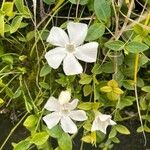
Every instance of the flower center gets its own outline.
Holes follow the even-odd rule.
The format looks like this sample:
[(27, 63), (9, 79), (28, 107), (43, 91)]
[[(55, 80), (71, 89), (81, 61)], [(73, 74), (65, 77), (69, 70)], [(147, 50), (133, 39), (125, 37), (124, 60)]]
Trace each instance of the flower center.
[(64, 110), (61, 111), (61, 112), (63, 116), (67, 116), (69, 114), (69, 110), (64, 109)]
[(66, 47), (67, 51), (71, 53), (75, 51), (75, 45), (73, 44), (66, 44)]

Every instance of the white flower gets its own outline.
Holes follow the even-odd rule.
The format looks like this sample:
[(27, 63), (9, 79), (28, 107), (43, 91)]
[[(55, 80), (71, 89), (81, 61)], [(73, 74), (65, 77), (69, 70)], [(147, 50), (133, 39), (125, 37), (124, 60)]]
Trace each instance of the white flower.
[[(73, 110), (77, 107), (78, 101), (77, 99), (72, 100), (74, 101), (69, 102), (68, 97), (69, 93), (66, 92), (68, 91), (64, 91), (60, 93), (59, 99), (55, 99), (57, 98), (51, 96), (44, 107), (46, 109), (50, 111), (52, 111), (53, 112), (43, 117), (43, 119), (50, 130), (52, 128), (60, 122), (61, 126), (65, 133), (66, 132), (72, 134), (76, 133), (77, 131), (77, 127), (73, 121), (71, 120), (79, 121), (83, 121), (87, 119), (86, 113), (82, 110)], [(67, 99), (66, 103), (65, 101), (65, 96)], [(62, 99), (63, 103), (61, 101)]]
[(111, 121), (111, 116), (109, 115), (103, 114), (98, 112), (98, 114), (96, 116), (94, 121), (93, 122), (92, 126), (91, 131), (99, 130), (105, 134), (106, 134), (106, 130), (108, 125), (115, 125), (116, 124), (112, 119)]
[(49, 51), (45, 54), (45, 57), (48, 63), (52, 68), (57, 69), (60, 65), (63, 60), (63, 69), (66, 75), (72, 75), (79, 74), (83, 72), (83, 69), (77, 59), (82, 60), (82, 61), (92, 63), (90, 62), (95, 62), (97, 57), (97, 53), (98, 43), (96, 42), (92, 42), (82, 45), (86, 37), (88, 29), (87, 25), (83, 23), (79, 23), (69, 22), (67, 26), (68, 35), (65, 31), (58, 27), (52, 27), (52, 28), (49, 35), (46, 41), (53, 45), (58, 47), (55, 48)]

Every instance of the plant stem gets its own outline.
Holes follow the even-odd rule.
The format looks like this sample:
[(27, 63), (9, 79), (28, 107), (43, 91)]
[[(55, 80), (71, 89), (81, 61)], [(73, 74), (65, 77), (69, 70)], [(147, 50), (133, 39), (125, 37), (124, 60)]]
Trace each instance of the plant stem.
[(144, 139), (145, 143), (143, 144), (146, 146), (147, 141), (144, 129), (143, 124), (142, 118), (141, 115), (139, 103), (137, 89), (137, 81), (138, 67), (139, 57), (139, 53), (137, 53), (135, 57), (135, 61), (134, 72), (134, 88), (136, 101), (138, 112), (141, 125)]
[(0, 148), (0, 150), (3, 150), (3, 148), (13, 133), (16, 129), (18, 127), (28, 114), (27, 112), (14, 127), (13, 129), (12, 127), (12, 129), (5, 140), (2, 144)]

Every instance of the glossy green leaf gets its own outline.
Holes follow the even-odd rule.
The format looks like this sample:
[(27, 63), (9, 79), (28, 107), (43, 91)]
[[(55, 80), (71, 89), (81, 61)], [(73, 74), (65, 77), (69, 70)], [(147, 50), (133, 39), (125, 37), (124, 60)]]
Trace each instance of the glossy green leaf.
[(142, 86), (142, 91), (150, 93), (150, 86), (144, 86), (143, 88)]
[(101, 65), (97, 63), (98, 64), (94, 64), (94, 66), (91, 71), (93, 74), (98, 75), (96, 74), (101, 74), (102, 73), (101, 66)]
[(23, 124), (26, 128), (30, 128), (35, 126), (37, 124), (38, 120), (37, 116), (33, 115), (31, 115), (27, 117)]
[(38, 132), (40, 133), (36, 133), (32, 135), (32, 137), (31, 142), (35, 144), (36, 145), (42, 145), (48, 140), (49, 136), (47, 132)]
[(133, 53), (137, 53), (142, 52), (148, 49), (149, 47), (145, 44), (141, 42), (133, 41), (131, 42), (130, 42), (125, 45), (125, 49), (129, 52)]
[(50, 89), (50, 87), (48, 83), (44, 82), (39, 82), (39, 84), (42, 88), (46, 89)]
[(116, 125), (115, 127), (116, 129), (119, 133), (129, 135), (130, 133), (131, 132), (127, 129), (128, 128), (122, 125)]
[(123, 49), (124, 47), (124, 42), (123, 42), (119, 40), (115, 41), (110, 41), (105, 43), (105, 46), (110, 49), (115, 51), (119, 51)]
[(104, 63), (101, 68), (102, 72), (107, 73), (114, 73), (115, 69), (114, 68), (114, 64), (110, 62), (106, 62), (108, 63)]
[(0, 104), (1, 106), (4, 102), (4, 101), (1, 97), (0, 99)]
[(85, 84), (90, 84), (92, 80), (93, 79), (91, 75), (83, 74), (81, 74), (81, 80), (80, 78), (79, 83), (84, 85)]
[(43, 0), (43, 2), (44, 2), (48, 5), (54, 4), (55, 2), (55, 0)]
[(78, 106), (79, 109), (86, 110), (91, 110), (92, 106), (92, 103), (90, 102), (82, 102), (84, 103), (80, 103)]
[(24, 0), (15, 0), (15, 4), (17, 8), (20, 13), (23, 13), (24, 9)]
[(116, 132), (115, 128), (112, 128), (109, 134), (109, 138), (112, 138), (116, 136), (117, 134), (117, 130)]
[(4, 14), (10, 17), (11, 16), (13, 16), (14, 12), (13, 14), (13, 10), (14, 2), (4, 2), (2, 6), (3, 6), (2, 10), (6, 13)]
[(11, 26), (10, 33), (12, 33), (16, 32), (19, 28), (21, 24), (23, 17), (21, 16), (16, 16), (12, 21)]
[(83, 5), (87, 4), (89, 0), (79, 0), (81, 1), (77, 0), (68, 0), (73, 4), (78, 4), (78, 3), (82, 5)]
[(47, 131), (51, 137), (56, 138), (60, 138), (62, 136), (63, 132), (62, 127), (61, 129), (60, 125), (57, 125), (52, 128), (47, 130)]
[(40, 77), (42, 77), (48, 75), (51, 71), (51, 69), (49, 65), (47, 64), (45, 64), (42, 68), (40, 72)]
[(125, 98), (121, 98), (120, 102), (117, 107), (117, 108), (122, 109), (128, 106), (131, 106), (133, 103), (134, 102), (130, 99), (126, 97)]
[(95, 0), (94, 3), (94, 7), (95, 13), (97, 17), (100, 21), (104, 21), (106, 24), (108, 22), (111, 15), (111, 9), (110, 5), (107, 0)]
[(92, 93), (93, 89), (91, 85), (84, 85), (83, 90), (84, 96), (87, 96)]
[(104, 34), (105, 30), (105, 25), (102, 23), (95, 23), (89, 27), (88, 32), (86, 37), (86, 41), (91, 41), (96, 40), (102, 36)]
[(23, 140), (18, 143), (16, 144), (13, 144), (13, 148), (14, 146), (13, 150), (27, 150), (31, 145), (30, 141), (28, 140)]
[(64, 150), (72, 150), (72, 142), (71, 138), (67, 133), (63, 133), (61, 137), (58, 139), (58, 143), (61, 149)]

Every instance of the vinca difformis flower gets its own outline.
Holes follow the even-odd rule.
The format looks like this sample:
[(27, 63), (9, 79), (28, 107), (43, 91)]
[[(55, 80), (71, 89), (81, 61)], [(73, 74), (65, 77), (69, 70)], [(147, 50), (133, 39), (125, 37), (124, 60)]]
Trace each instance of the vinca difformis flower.
[(51, 96), (45, 105), (44, 108), (52, 112), (52, 113), (49, 114), (43, 117), (43, 119), (45, 122), (48, 128), (50, 129), (52, 128), (60, 122), (61, 126), (64, 131), (64, 132), (68, 133), (73, 134), (77, 132), (77, 127), (73, 121), (71, 120), (79, 121), (83, 121), (87, 119), (86, 113), (82, 110), (73, 110), (77, 107), (78, 101), (78, 99), (74, 99), (73, 101), (69, 102), (71, 98), (71, 95), (69, 91), (62, 91), (60, 94), (58, 99), (54, 98), (56, 97)]
[(92, 42), (82, 45), (86, 37), (88, 29), (87, 25), (83, 23), (79, 23), (69, 22), (67, 26), (68, 35), (65, 31), (58, 27), (52, 27), (52, 28), (49, 35), (46, 41), (53, 45), (58, 47), (55, 48), (49, 51), (45, 54), (45, 57), (48, 63), (52, 68), (57, 69), (60, 65), (63, 60), (63, 69), (66, 75), (72, 75), (79, 74), (83, 72), (83, 69), (77, 59), (81, 60), (85, 62), (91, 63), (96, 61), (98, 44), (97, 42)]
[(116, 124), (112, 119), (111, 121), (111, 116), (109, 115), (103, 114), (99, 112), (96, 112), (96, 116), (93, 122), (91, 129), (92, 132), (98, 130), (99, 130), (105, 134), (106, 134), (106, 130), (109, 124), (110, 125), (115, 125)]

